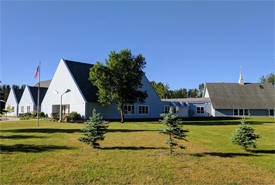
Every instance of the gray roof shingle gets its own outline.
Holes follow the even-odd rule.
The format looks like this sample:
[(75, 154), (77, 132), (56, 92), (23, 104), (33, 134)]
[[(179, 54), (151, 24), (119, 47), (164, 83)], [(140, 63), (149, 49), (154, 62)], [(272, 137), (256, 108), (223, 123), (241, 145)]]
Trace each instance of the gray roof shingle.
[(93, 65), (92, 64), (77, 62), (68, 60), (64, 60), (72, 74), (77, 84), (81, 91), (87, 102), (97, 102), (97, 97), (96, 93), (98, 92), (98, 88), (91, 83), (92, 82), (88, 80), (89, 76), (90, 69)]
[(272, 85), (268, 83), (264, 84), (256, 83), (246, 83), (242, 85), (238, 83), (206, 83), (206, 85), (213, 108), (218, 109), (275, 109), (275, 89)]

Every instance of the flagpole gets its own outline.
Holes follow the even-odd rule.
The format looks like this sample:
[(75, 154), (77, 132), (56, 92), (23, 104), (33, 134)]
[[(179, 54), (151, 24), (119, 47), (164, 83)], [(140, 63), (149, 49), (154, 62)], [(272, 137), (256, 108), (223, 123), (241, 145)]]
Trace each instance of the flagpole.
[(37, 127), (39, 127), (39, 112), (40, 104), (39, 106), (40, 101), (39, 103), (40, 93), (40, 60), (39, 62), (39, 66), (38, 69), (39, 67), (38, 71), (39, 75), (38, 73), (39, 77), (38, 87), (37, 102)]

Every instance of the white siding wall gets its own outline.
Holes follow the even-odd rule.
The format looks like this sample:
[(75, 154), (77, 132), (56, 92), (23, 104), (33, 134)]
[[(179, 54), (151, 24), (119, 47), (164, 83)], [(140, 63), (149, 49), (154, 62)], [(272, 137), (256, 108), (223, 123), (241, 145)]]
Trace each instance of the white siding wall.
[(18, 114), (18, 105), (15, 95), (13, 88), (11, 88), (9, 95), (6, 102), (5, 108), (6, 110), (9, 105), (11, 109), (12, 107), (13, 105), (14, 107), (14, 112), (7, 113), (7, 116), (17, 116)]
[[(74, 112), (73, 111), (77, 112), (83, 116), (85, 116), (85, 101), (76, 84), (71, 74), (64, 61), (62, 60), (61, 60), (53, 77), (50, 85), (44, 98), (42, 102), (41, 109), (41, 111), (50, 116), (51, 116), (52, 110), (52, 105), (60, 105), (60, 93), (62, 93), (66, 91), (66, 89), (70, 89), (70, 92), (65, 94), (62, 99), (62, 104), (70, 104), (70, 112)], [(59, 94), (56, 94), (55, 91), (59, 91)]]
[[(36, 106), (35, 104), (29, 88), (27, 85), (26, 88), (24, 90), (23, 94), (19, 103), (18, 108), (19, 114), (22, 113), (27, 113), (27, 106), (30, 106), (30, 110), (31, 114), (35, 109), (36, 111)], [(23, 106), (24, 108), (24, 112), (21, 112), (21, 107)]]

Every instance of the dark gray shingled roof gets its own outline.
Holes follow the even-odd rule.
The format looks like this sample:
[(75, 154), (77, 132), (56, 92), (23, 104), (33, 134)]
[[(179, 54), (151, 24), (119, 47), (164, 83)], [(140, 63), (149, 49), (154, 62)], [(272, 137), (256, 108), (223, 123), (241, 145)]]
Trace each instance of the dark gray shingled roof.
[(92, 64), (77, 62), (68, 60), (64, 60), (72, 74), (76, 82), (87, 102), (95, 102), (97, 101), (97, 97), (96, 93), (98, 92), (98, 88), (91, 83), (92, 82), (88, 80), (89, 76), (90, 69), (93, 65)]
[(242, 85), (238, 83), (206, 83), (206, 85), (213, 108), (218, 109), (275, 109), (275, 89), (272, 85), (268, 83), (264, 84), (256, 83), (246, 83)]
[[(30, 91), (35, 103), (36, 105), (37, 103), (38, 87), (35, 87), (29, 86)], [(41, 103), (46, 93), (48, 88), (44, 87), (40, 87), (39, 102), (40, 106), (41, 104)]]
[[(40, 87), (47, 87), (48, 88), (51, 82), (51, 80), (47, 80), (45, 81), (40, 81)], [(37, 83), (33, 86), (38, 87), (38, 83)]]
[(168, 99), (161, 99), (161, 101), (170, 102), (187, 102), (185, 103), (192, 102), (208, 102), (211, 100), (208, 98), (204, 98), (204, 97), (202, 98), (182, 98)]
[(23, 92), (23, 90), (19, 89), (13, 89), (18, 103), (20, 102)]

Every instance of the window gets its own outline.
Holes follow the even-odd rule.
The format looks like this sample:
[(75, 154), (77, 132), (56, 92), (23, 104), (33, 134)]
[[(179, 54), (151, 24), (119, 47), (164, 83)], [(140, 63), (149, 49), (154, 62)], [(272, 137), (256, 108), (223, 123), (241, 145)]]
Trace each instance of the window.
[(139, 114), (148, 114), (148, 106), (139, 106)]
[(245, 109), (244, 111), (244, 115), (247, 116), (249, 115), (249, 113), (248, 109)]
[(27, 106), (27, 112), (30, 113), (30, 106)]
[(242, 116), (244, 115), (243, 109), (239, 109), (239, 115)]
[(236, 116), (238, 116), (238, 109), (234, 109), (233, 111), (233, 115)]
[(24, 113), (24, 106), (21, 106), (21, 113)]
[(134, 105), (128, 105), (124, 106), (124, 113), (127, 114), (134, 114)]
[(171, 107), (166, 105), (164, 111), (164, 113), (167, 113), (165, 114), (169, 113), (170, 109), (170, 108)]
[(201, 107), (201, 114), (204, 114), (204, 107)]
[(11, 107), (11, 112), (14, 112), (14, 106)]
[(197, 114), (204, 114), (204, 107), (197, 107)]
[(274, 116), (274, 109), (270, 109), (269, 111), (269, 115), (272, 116)]

